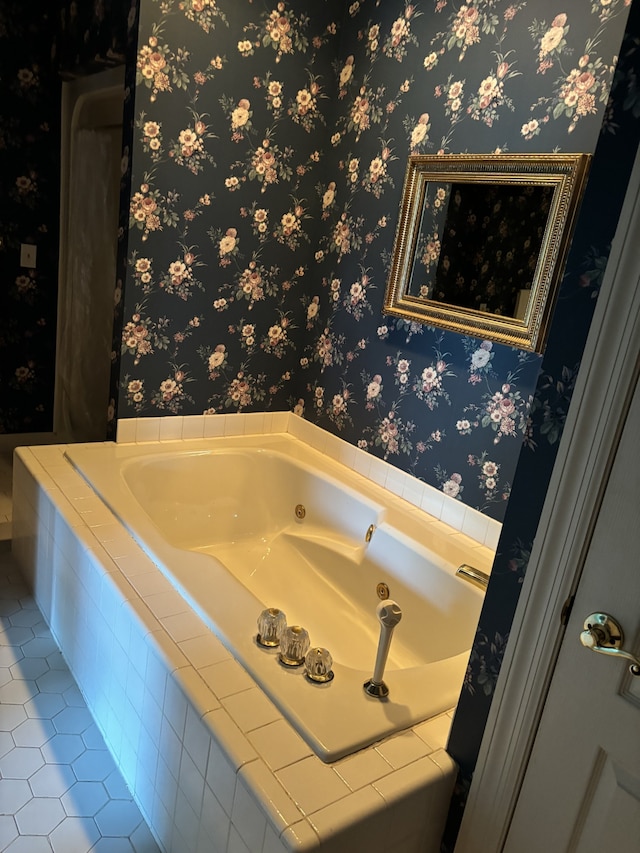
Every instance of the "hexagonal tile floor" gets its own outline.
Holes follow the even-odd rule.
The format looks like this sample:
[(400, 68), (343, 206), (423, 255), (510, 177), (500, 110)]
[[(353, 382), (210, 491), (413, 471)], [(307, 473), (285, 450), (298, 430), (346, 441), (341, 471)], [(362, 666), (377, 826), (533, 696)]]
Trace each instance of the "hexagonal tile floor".
[(8, 853), (161, 853), (130, 795), (101, 737), (34, 601), (11, 556), (8, 540), (0, 540), (0, 850)]

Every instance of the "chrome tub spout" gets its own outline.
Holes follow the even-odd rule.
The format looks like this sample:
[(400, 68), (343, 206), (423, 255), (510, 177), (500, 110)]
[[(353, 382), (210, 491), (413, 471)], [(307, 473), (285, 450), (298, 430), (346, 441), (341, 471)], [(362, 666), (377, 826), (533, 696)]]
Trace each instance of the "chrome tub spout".
[(381, 625), (380, 634), (373, 676), (363, 686), (366, 693), (371, 696), (382, 699), (387, 698), (389, 694), (389, 689), (382, 679), (390, 647), (393, 630), (402, 618), (402, 610), (396, 602), (389, 598), (377, 604), (376, 613)]

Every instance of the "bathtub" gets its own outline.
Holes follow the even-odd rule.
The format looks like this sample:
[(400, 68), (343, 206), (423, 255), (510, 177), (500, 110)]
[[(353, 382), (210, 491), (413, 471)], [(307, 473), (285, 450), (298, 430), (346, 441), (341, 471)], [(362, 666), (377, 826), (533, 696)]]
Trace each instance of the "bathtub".
[[(187, 602), (260, 686), (322, 761), (330, 763), (453, 707), (458, 698), (482, 602), (480, 590), (454, 575), (458, 562), (451, 562), (449, 537), (441, 531), (443, 526), (367, 479), (290, 436), (289, 435), (231, 436), (176, 444), (107, 444), (68, 446), (65, 456)], [(299, 669), (284, 668), (277, 660), (277, 650), (267, 650), (256, 643), (256, 618), (265, 607), (278, 607), (286, 613), (288, 623), (301, 625), (309, 631), (312, 645), (327, 647), (333, 658), (334, 680), (323, 684), (311, 683)], [(386, 701), (367, 696), (362, 685), (372, 674), (380, 629), (375, 613), (378, 584), (384, 583), (404, 614), (395, 630), (384, 678), (391, 692)]]

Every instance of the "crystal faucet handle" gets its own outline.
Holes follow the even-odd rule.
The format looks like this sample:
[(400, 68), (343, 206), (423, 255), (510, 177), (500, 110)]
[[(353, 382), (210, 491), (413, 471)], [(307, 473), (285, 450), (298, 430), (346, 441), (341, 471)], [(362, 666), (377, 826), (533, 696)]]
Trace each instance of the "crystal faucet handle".
[(305, 658), (305, 669), (307, 677), (314, 682), (321, 683), (325, 683), (333, 679), (334, 675), (332, 668), (333, 661), (330, 653), (326, 648), (318, 647), (313, 647), (307, 652)]
[(257, 623), (258, 627), (257, 642), (261, 645), (269, 648), (278, 646), (280, 642), (281, 633), (286, 629), (286, 614), (277, 608), (268, 608), (263, 610), (258, 618)]
[(307, 630), (300, 626), (296, 625), (292, 626), (287, 626), (280, 638), (280, 651), (279, 658), (280, 662), (286, 666), (299, 666), (304, 662), (305, 656), (310, 646), (310, 639)]

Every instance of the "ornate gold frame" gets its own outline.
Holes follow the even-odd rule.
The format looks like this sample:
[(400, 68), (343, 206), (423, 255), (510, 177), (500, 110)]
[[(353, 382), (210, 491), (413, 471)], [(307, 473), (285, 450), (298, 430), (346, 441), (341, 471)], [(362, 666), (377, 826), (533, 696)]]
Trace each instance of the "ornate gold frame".
[[(410, 321), (415, 321), (530, 350), (542, 352), (580, 201), (585, 187), (590, 158), (589, 154), (553, 154), (519, 155), (514, 154), (466, 155), (412, 155), (408, 162), (390, 272), (383, 308), (384, 313)], [(428, 182), (503, 184), (550, 186), (554, 189), (531, 289), (531, 294), (522, 320), (438, 302), (408, 293), (409, 281), (413, 267)]]

